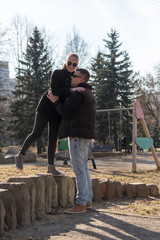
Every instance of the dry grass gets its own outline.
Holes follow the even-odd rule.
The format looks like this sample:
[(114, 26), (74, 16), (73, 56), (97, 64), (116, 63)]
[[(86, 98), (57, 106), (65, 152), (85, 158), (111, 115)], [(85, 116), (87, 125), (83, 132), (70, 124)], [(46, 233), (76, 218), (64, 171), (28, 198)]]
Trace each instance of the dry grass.
[[(98, 167), (98, 170), (94, 170), (90, 164), (90, 170), (91, 176), (92, 178), (105, 179), (109, 179), (115, 181), (130, 183), (134, 183), (136, 182), (148, 184), (155, 184), (159, 186), (160, 188), (160, 183), (159, 178), (160, 180), (160, 171), (158, 170), (143, 170), (136, 172), (138, 173), (133, 173), (129, 171), (108, 171), (102, 167)], [(15, 166), (14, 165), (8, 166), (10, 165), (4, 165), (0, 167), (0, 181), (2, 181), (7, 182), (7, 181), (10, 177), (17, 176), (25, 176), (33, 174), (46, 173), (48, 167), (39, 165), (31, 164), (25, 164), (24, 166), (24, 170), (22, 171), (17, 170)], [(71, 166), (57, 166), (57, 170), (64, 172), (66, 176), (74, 176), (74, 174), (71, 168)]]
[[(142, 170), (135, 173), (130, 172), (132, 171), (127, 171), (120, 169), (109, 169), (105, 166), (98, 165), (98, 170), (93, 169), (91, 163), (89, 163), (90, 172), (92, 178), (105, 179), (109, 179), (115, 181), (130, 183), (134, 183), (136, 182), (148, 184), (156, 184), (160, 188), (160, 171), (155, 169), (153, 170)], [(160, 217), (160, 198), (149, 197), (145, 199), (121, 200), (117, 200), (110, 202), (106, 202), (106, 206), (109, 211), (124, 213), (129, 213), (145, 215), (150, 215)], [(27, 176), (32, 174), (45, 173), (47, 169), (46, 164), (47, 164), (46, 160), (42, 159), (38, 159), (38, 164), (24, 164), (24, 171), (18, 171), (14, 165), (1, 165), (0, 170), (0, 181), (7, 182), (9, 178), (17, 176)], [(64, 167), (62, 163), (60, 166), (56, 166), (58, 170), (64, 172), (66, 176), (75, 176), (70, 166), (65, 166)]]
[[(131, 183), (131, 182), (135, 183), (136, 182), (148, 184), (152, 183), (158, 185), (160, 188), (160, 170), (155, 169), (149, 170), (140, 170), (135, 173), (132, 173), (131, 170), (125, 170), (125, 166), (124, 168), (114, 168), (103, 165), (103, 164), (102, 160), (99, 164), (97, 160), (96, 161), (96, 162), (98, 166), (96, 170), (92, 167), (91, 161), (89, 161), (89, 165), (90, 173), (92, 178), (105, 179), (109, 179), (115, 181)], [(0, 181), (7, 181), (10, 177), (15, 176), (20, 176), (24, 175), (26, 176), (31, 174), (46, 173), (47, 169), (46, 164), (47, 166), (47, 159), (37, 158), (38, 164), (28, 164), (24, 165), (24, 169), (22, 172), (16, 169), (15, 165), (11, 166), (5, 165), (5, 168), (4, 166), (0, 167)], [(57, 169), (65, 173), (65, 175), (70, 176), (74, 176), (74, 174), (71, 168), (71, 166), (63, 166), (63, 161), (59, 162), (57, 162)], [(31, 146), (30, 150), (36, 153), (36, 148)], [(4, 153), (8, 150), (8, 146), (7, 148), (2, 148)], [(12, 147), (19, 149), (16, 145)]]
[(124, 214), (144, 215), (145, 215), (157, 217), (159, 218), (160, 216), (160, 197), (147, 197), (149, 198), (141, 199), (136, 198), (138, 199), (126, 200), (128, 199), (120, 200), (115, 200), (111, 202), (107, 202), (104, 204), (104, 208), (108, 210), (106, 211), (112, 212), (116, 212)]

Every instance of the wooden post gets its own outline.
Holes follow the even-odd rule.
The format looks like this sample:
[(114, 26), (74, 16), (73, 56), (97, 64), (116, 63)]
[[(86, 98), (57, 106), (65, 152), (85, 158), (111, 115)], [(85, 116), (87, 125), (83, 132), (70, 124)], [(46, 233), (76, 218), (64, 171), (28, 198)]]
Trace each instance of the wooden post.
[(137, 150), (137, 146), (135, 142), (135, 138), (137, 135), (137, 119), (135, 115), (135, 108), (136, 104), (134, 102), (133, 104), (133, 123), (132, 132), (133, 130), (132, 135), (132, 172), (134, 172), (135, 174), (136, 170), (136, 160)]
[[(150, 138), (150, 134), (148, 128), (144, 119), (140, 119), (142, 125), (146, 136), (148, 138)], [(152, 153), (153, 156), (156, 164), (157, 168), (160, 168), (160, 164), (158, 158), (157, 159), (157, 154), (156, 154), (154, 146), (152, 145), (151, 149)]]

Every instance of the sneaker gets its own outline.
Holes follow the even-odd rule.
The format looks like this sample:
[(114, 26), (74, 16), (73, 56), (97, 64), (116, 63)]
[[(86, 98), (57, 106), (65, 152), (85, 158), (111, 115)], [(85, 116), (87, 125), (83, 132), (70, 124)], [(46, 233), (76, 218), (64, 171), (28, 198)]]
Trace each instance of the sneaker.
[(18, 153), (15, 157), (15, 162), (16, 166), (19, 170), (23, 170), (23, 164), (24, 156), (26, 156), (20, 153)]
[(52, 173), (52, 175), (57, 176), (64, 176), (64, 173), (61, 172), (55, 169), (56, 168), (52, 165), (48, 165), (48, 168), (47, 173)]
[(75, 204), (73, 208), (69, 208), (64, 211), (64, 213), (74, 214), (77, 213), (82, 213), (86, 212), (86, 206), (85, 205)]
[(87, 203), (86, 205), (86, 209), (92, 209), (92, 203)]

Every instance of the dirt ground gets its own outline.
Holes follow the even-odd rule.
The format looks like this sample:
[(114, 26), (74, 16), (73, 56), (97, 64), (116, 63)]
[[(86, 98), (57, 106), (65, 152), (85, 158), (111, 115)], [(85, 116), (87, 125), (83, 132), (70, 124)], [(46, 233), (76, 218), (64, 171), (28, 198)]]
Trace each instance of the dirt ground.
[[(121, 240), (119, 239), (128, 240), (160, 240), (160, 197), (154, 198), (152, 197), (144, 199), (122, 200), (115, 200), (111, 202), (103, 201), (99, 203), (93, 203), (93, 209), (81, 214), (64, 214), (63, 209), (59, 209), (55, 214), (49, 214), (44, 216), (43, 219), (34, 221), (29, 225), (15, 230), (11, 230), (0, 236), (0, 240), (58, 240), (70, 240), (74, 239), (79, 240), (83, 239), (88, 240), (92, 239), (95, 240), (101, 239), (110, 240)], [(89, 166), (91, 174), (96, 173), (108, 172), (113, 175), (118, 174), (125, 175), (127, 171), (131, 173), (132, 165), (132, 155), (126, 156), (108, 157), (100, 158), (96, 158), (97, 170), (93, 170), (91, 162), (89, 162)], [(145, 152), (137, 156), (137, 170), (141, 171), (148, 170), (155, 171), (156, 167), (151, 153)], [(41, 159), (37, 164), (45, 166), (46, 162)], [(63, 163), (57, 162), (59, 169), (63, 169), (60, 165)], [(159, 182), (159, 172), (157, 176), (156, 182)], [(157, 153), (159, 159), (160, 157), (160, 153)], [(149, 206), (152, 202), (152, 208)], [(6, 166), (2, 166), (2, 168), (6, 168)]]
[[(2, 240), (55, 240), (70, 240), (74, 239), (79, 240), (96, 240), (100, 239), (109, 240), (121, 240), (119, 239), (128, 240), (160, 240), (160, 218), (158, 217), (138, 215), (127, 213), (119, 213), (107, 209), (110, 203), (102, 202), (100, 203), (94, 203), (94, 209), (82, 214), (72, 214), (74, 215), (60, 213), (60, 215), (47, 215), (40, 221), (34, 221), (28, 226), (7, 232), (2, 236)], [(114, 204), (122, 205), (125, 203), (118, 202)]]

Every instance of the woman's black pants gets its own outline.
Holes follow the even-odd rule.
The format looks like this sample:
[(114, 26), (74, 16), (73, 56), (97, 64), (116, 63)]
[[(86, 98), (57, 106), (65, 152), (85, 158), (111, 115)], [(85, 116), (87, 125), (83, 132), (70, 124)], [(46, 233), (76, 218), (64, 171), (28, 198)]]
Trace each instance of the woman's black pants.
[(20, 151), (20, 153), (25, 154), (26, 150), (30, 147), (30, 145), (38, 139), (42, 134), (47, 124), (49, 125), (48, 134), (48, 164), (54, 165), (54, 158), (56, 149), (58, 134), (60, 123), (60, 117), (51, 117), (46, 115), (48, 114), (43, 114), (39, 112), (36, 112), (34, 126), (32, 132), (25, 140)]

